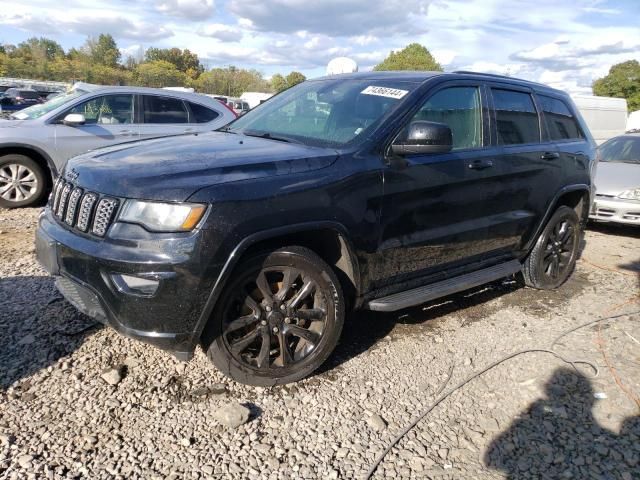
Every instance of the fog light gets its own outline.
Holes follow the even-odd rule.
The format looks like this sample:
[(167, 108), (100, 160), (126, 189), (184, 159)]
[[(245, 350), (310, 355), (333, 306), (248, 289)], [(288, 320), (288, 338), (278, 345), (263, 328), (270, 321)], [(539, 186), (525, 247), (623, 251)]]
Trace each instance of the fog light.
[(145, 278), (123, 274), (111, 274), (111, 279), (118, 290), (124, 293), (143, 296), (151, 296), (155, 294), (159, 286), (159, 280)]

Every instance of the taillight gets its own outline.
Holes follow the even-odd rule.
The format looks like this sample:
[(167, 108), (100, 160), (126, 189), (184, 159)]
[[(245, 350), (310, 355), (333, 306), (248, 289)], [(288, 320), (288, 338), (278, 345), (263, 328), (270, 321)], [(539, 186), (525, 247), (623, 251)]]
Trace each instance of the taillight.
[(236, 119), (238, 116), (238, 115), (227, 103), (220, 100), (218, 100), (221, 104), (227, 108), (234, 116)]

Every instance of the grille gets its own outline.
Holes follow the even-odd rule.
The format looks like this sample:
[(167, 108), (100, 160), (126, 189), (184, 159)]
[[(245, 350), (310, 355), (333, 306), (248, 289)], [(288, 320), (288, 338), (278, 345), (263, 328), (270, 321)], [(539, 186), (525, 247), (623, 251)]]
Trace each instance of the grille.
[(59, 220), (81, 232), (88, 233), (101, 237), (105, 235), (113, 220), (119, 204), (117, 199), (104, 196), (94, 192), (86, 191), (60, 178), (55, 182), (51, 202), (51, 209)]

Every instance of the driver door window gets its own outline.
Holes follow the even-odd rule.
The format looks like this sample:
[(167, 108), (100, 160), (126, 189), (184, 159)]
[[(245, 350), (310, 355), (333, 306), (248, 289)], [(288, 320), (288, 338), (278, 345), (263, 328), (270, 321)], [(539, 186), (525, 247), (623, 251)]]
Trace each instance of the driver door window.
[(127, 125), (133, 123), (134, 106), (133, 95), (106, 95), (91, 99), (76, 106), (64, 114), (83, 114), (86, 120), (85, 124), (112, 125)]
[(411, 121), (416, 121), (420, 120), (440, 123), (448, 125), (452, 132), (453, 144), (452, 151), (478, 148), (482, 146), (482, 122), (480, 94), (478, 87), (466, 87), (451, 87), (438, 91), (427, 100)]

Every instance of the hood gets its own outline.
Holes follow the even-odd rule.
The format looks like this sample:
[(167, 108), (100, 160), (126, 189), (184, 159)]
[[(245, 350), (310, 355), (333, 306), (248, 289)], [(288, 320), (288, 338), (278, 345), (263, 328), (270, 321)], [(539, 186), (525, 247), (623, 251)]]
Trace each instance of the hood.
[(2, 119), (0, 119), (0, 120), (0, 128), (14, 128), (24, 124), (25, 120)]
[(640, 164), (635, 164), (619, 162), (598, 162), (595, 181), (596, 190), (597, 194), (617, 196), (626, 190), (640, 188)]
[(318, 148), (231, 133), (213, 132), (204, 134), (186, 135), (134, 142), (98, 150), (70, 159), (65, 168), (65, 177), (85, 188), (113, 196), (153, 200), (184, 201), (201, 188), (228, 182), (311, 171), (327, 167), (336, 160), (338, 153), (332, 149)]

